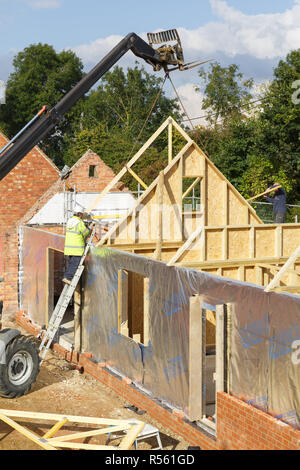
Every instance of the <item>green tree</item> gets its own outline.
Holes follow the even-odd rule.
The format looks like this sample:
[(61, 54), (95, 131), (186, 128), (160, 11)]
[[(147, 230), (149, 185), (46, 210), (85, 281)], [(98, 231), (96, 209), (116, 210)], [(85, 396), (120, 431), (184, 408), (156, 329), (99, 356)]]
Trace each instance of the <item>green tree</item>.
[(257, 147), (257, 151), (270, 161), (277, 172), (281, 169), (291, 180), (295, 181), (290, 197), (290, 202), (300, 202), (300, 103), (292, 99), (295, 92), (294, 83), (299, 80), (300, 74), (300, 48), (289, 53), (285, 60), (281, 60), (274, 71), (274, 78), (268, 88), (263, 101), (263, 109), (259, 119), (261, 130), (261, 137)]
[(97, 122), (105, 123), (107, 129), (121, 129), (124, 133), (132, 138), (138, 136), (147, 118), (147, 128), (142, 138), (146, 135), (151, 135), (168, 115), (172, 114), (176, 119), (180, 119), (179, 108), (176, 99), (169, 99), (161, 89), (163, 84), (163, 79), (147, 72), (144, 68), (136, 66), (133, 68), (129, 68), (125, 71), (117, 65), (112, 71), (108, 71), (103, 77), (100, 86), (89, 94), (88, 98), (84, 104), (81, 124), (81, 128), (93, 128)]
[(202, 81), (202, 85), (196, 88), (197, 91), (202, 91), (204, 95), (203, 105), (203, 109), (208, 110), (208, 121), (215, 126), (221, 121), (222, 123), (233, 116), (239, 116), (243, 113), (246, 106), (252, 98), (251, 89), (253, 86), (253, 79), (244, 79), (243, 74), (239, 72), (239, 68), (236, 64), (232, 64), (227, 67), (222, 67), (218, 62), (211, 63), (208, 72), (203, 67), (198, 71), (199, 76)]
[[(54, 106), (83, 76), (83, 66), (80, 59), (71, 51), (64, 51), (57, 53), (51, 45), (38, 43), (26, 48), (15, 56), (13, 62), (14, 70), (7, 81), (6, 98), (6, 105), (0, 107), (0, 128), (11, 138), (35, 116), (44, 104), (50, 107)], [(45, 138), (41, 144), (42, 149), (57, 163), (62, 163), (60, 156), (63, 146), (63, 136), (72, 121), (79, 112), (80, 107), (75, 106), (50, 135)]]
[[(150, 74), (142, 67), (136, 66), (125, 71), (117, 65), (111, 72), (107, 72), (96, 90), (92, 90), (83, 104), (80, 119), (76, 121), (74, 136), (68, 137), (67, 149), (64, 155), (64, 162), (70, 166), (89, 148), (98, 153), (105, 163), (116, 172), (134, 155), (143, 144), (157, 129), (170, 114), (178, 121), (181, 117), (177, 100), (166, 97), (162, 88), (163, 80), (159, 77)], [(146, 184), (152, 181), (156, 174), (167, 164), (167, 135), (161, 135), (135, 166), (136, 171)], [(179, 138), (175, 134), (173, 147), (177, 148), (179, 144)]]

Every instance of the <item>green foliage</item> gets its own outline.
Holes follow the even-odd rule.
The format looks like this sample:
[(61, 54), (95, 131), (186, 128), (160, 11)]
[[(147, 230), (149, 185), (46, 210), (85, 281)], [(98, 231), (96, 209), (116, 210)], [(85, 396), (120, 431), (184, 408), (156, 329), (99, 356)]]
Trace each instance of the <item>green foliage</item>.
[[(63, 51), (57, 54), (52, 46), (39, 43), (28, 47), (16, 55), (13, 61), (14, 71), (8, 79), (6, 91), (6, 105), (0, 107), (0, 128), (11, 138), (33, 118), (44, 104), (51, 108), (83, 77), (83, 66), (79, 58), (71, 51)], [(70, 123), (78, 111), (75, 106), (66, 118), (56, 127), (52, 134), (44, 139), (41, 146), (46, 153), (57, 163), (62, 163), (59, 156), (63, 146), (63, 136), (67, 131)]]
[(288, 194), (293, 188), (295, 181), (290, 179), (281, 167), (278, 171), (272, 163), (272, 162), (255, 155), (248, 157), (248, 169), (244, 173), (241, 179), (242, 195), (247, 199), (262, 193), (275, 181), (280, 183), (284, 188)]
[[(285, 60), (280, 61), (274, 71), (273, 80), (261, 93), (263, 99), (260, 109), (255, 113), (250, 109), (252, 96), (253, 79), (246, 79), (234, 63), (225, 68), (216, 62), (210, 65), (207, 72), (202, 68), (199, 73), (200, 82), (198, 90), (204, 93), (203, 108), (207, 110), (210, 125), (187, 131), (235, 187), (247, 198), (264, 191), (271, 181), (279, 181), (287, 191), (289, 204), (300, 204), (300, 104), (295, 98), (295, 84), (300, 78), (300, 48), (289, 53)], [(120, 170), (170, 114), (179, 124), (182, 118), (177, 100), (166, 97), (162, 89), (163, 79), (137, 65), (125, 71), (117, 66), (103, 76), (99, 86), (77, 102), (50, 135), (39, 144), (60, 168), (65, 164), (71, 166), (90, 148), (95, 152), (116, 172)], [(83, 76), (83, 67), (79, 58), (71, 51), (56, 52), (52, 46), (39, 43), (26, 48), (13, 59), (14, 70), (7, 83), (6, 96), (6, 105), (0, 107), (0, 128), (11, 138), (46, 104), (51, 109)], [(168, 161), (168, 141), (167, 132), (163, 132), (132, 168), (148, 186)], [(177, 154), (186, 142), (176, 130), (173, 134), (173, 155)], [(124, 181), (127, 186), (136, 191), (137, 183), (126, 177)], [(288, 217), (293, 217), (292, 210)]]
[[(170, 114), (176, 119), (180, 120), (180, 114), (178, 109), (177, 100), (172, 100), (166, 97), (161, 89), (163, 79), (149, 74), (142, 68), (129, 68), (125, 73), (122, 68), (117, 66), (111, 71), (106, 73), (102, 79), (99, 87), (90, 93), (84, 102), (81, 111), (81, 116), (74, 127), (74, 135), (67, 141), (67, 149), (64, 153), (64, 162), (70, 166), (89, 148), (98, 153), (105, 163), (116, 172), (128, 161), (157, 129)], [(145, 152), (141, 161), (137, 162), (133, 168), (146, 184), (150, 183), (167, 162), (167, 134), (161, 134), (150, 148)], [(180, 146), (180, 137), (175, 133), (173, 141), (174, 151)], [(123, 180), (133, 189), (128, 177)]]
[(296, 181), (294, 189), (299, 200), (300, 190), (300, 160), (299, 156), (300, 142), (300, 103), (294, 103), (292, 98), (295, 91), (293, 84), (300, 78), (300, 48), (288, 54), (285, 61), (281, 60), (274, 72), (274, 79), (271, 83), (266, 93), (262, 112), (260, 116), (260, 122), (263, 132), (263, 137), (261, 140), (259, 150), (264, 152), (272, 162), (275, 168), (281, 168), (288, 176)]
[(264, 191), (271, 181), (280, 181), (288, 193), (288, 203), (293, 204), (300, 204), (300, 160), (299, 156), (300, 146), (300, 104), (292, 98), (295, 93), (295, 83), (300, 77), (300, 48), (287, 55), (286, 60), (281, 60), (274, 71), (274, 78), (271, 82), (262, 92), (262, 104), (260, 110), (255, 113), (249, 111), (251, 93), (248, 92), (248, 85), (252, 85), (252, 80), (246, 82), (239, 73), (237, 67), (229, 67), (224, 69), (218, 65), (211, 65), (209, 73), (200, 72), (200, 77), (204, 79), (206, 84), (204, 104), (209, 111), (210, 123), (215, 125), (207, 128), (198, 128), (193, 133), (193, 137), (228, 179), (246, 198)]
[[(241, 107), (246, 105), (252, 97), (250, 91), (253, 85), (253, 79), (244, 80), (242, 72), (239, 72), (239, 68), (236, 64), (232, 64), (227, 67), (222, 67), (218, 62), (210, 63), (210, 67), (207, 73), (203, 67), (198, 73), (204, 84), (204, 92), (203, 109), (208, 109), (208, 121), (212, 124), (216, 125), (218, 121), (224, 122), (224, 120), (241, 114)], [(200, 92), (200, 86), (195, 89)]]

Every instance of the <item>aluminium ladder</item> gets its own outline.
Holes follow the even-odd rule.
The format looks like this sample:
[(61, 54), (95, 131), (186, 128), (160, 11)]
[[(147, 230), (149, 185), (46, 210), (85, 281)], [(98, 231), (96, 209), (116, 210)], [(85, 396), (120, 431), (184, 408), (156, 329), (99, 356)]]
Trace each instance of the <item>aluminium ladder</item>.
[(47, 330), (44, 332), (42, 340), (39, 348), (41, 360), (40, 365), (44, 359), (49, 348), (57, 332), (70, 301), (78, 283), (84, 268), (83, 264), (89, 249), (92, 244), (92, 241), (95, 233), (96, 227), (94, 226), (91, 234), (86, 244), (84, 252), (80, 260), (78, 267), (72, 280), (70, 284), (65, 284), (54, 310), (49, 321)]

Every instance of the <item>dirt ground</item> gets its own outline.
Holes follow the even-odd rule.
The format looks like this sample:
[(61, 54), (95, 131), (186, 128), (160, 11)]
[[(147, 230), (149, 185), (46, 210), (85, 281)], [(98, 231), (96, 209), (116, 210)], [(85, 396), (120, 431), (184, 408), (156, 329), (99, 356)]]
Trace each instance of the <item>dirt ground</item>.
[[(140, 415), (124, 407), (132, 404), (127, 402), (122, 398), (87, 374), (81, 373), (70, 364), (52, 351), (48, 351), (35, 384), (27, 395), (14, 399), (7, 399), (0, 397), (0, 408), (4, 409), (36, 412), (64, 414), (115, 419), (136, 419), (152, 425), (159, 429), (163, 450), (182, 450), (187, 449), (189, 444), (180, 437), (166, 429), (159, 423), (154, 420), (146, 413)], [(0, 421), (0, 450), (40, 450), (42, 448), (2, 421)], [(56, 423), (20, 418), (13, 419), (41, 437)], [(142, 450), (150, 450), (158, 445), (156, 439), (152, 438), (145, 441), (140, 441), (138, 448)], [(105, 444), (106, 436), (99, 436), (80, 441), (91, 444)], [(66, 429), (71, 432), (76, 430), (78, 433), (78, 427), (70, 424), (68, 428), (62, 428), (62, 434), (66, 434)], [(11, 322), (3, 322), (3, 328), (8, 327), (21, 328)], [(121, 441), (118, 439), (111, 442), (112, 445), (117, 445)], [(85, 427), (80, 429), (87, 430), (86, 424)]]

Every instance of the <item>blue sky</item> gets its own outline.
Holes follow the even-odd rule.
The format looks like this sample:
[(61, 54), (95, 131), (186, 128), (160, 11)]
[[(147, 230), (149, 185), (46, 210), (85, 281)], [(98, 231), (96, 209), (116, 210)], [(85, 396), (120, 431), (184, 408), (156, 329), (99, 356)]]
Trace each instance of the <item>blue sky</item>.
[[(179, 31), (185, 55), (186, 61), (210, 58), (218, 61), (224, 66), (236, 62), (245, 76), (254, 78), (258, 84), (272, 78), (273, 69), (281, 58), (284, 58), (289, 51), (300, 47), (300, 0), (189, 0), (185, 2), (181, 0), (115, 0), (110, 2), (106, 0), (0, 0), (0, 80), (6, 81), (12, 69), (12, 59), (15, 54), (31, 44), (40, 42), (51, 44), (58, 52), (65, 48), (73, 49), (79, 55), (87, 71), (106, 54), (123, 36), (132, 31), (144, 37), (146, 32), (175, 28)], [(200, 94), (195, 95), (194, 86), (199, 84), (197, 70), (183, 72), (175, 72), (172, 79), (182, 98), (192, 114), (199, 106)], [(134, 65), (135, 58), (129, 51), (119, 64), (124, 67)], [(151, 67), (145, 64), (146, 69), (152, 73)]]

